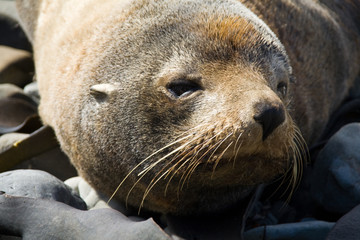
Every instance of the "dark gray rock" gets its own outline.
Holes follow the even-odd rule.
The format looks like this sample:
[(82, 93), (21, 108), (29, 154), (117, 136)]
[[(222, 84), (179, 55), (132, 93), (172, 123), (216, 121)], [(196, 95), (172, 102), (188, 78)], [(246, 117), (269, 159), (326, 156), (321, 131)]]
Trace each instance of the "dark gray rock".
[(13, 48), (6, 46), (0, 46), (0, 83), (11, 83), (23, 88), (26, 84), (30, 83), (33, 79), (34, 66), (31, 53), (23, 50)]
[(23, 124), (29, 117), (37, 115), (37, 109), (34, 105), (27, 101), (23, 99), (17, 98), (6, 98), (4, 99), (0, 99), (0, 134), (11, 132), (19, 126)]
[(0, 137), (0, 153), (1, 153), (9, 149), (13, 146), (13, 144), (26, 138), (30, 135), (29, 134), (17, 133), (7, 133), (9, 134), (5, 134), (1, 136)]
[[(36, 95), (36, 93), (35, 92), (31, 92), (31, 90), (27, 89), (27, 92), (21, 88), (13, 84), (7, 83), (2, 83), (4, 84), (0, 84), (0, 100), (9, 99), (19, 99), (24, 101), (30, 104), (35, 107), (39, 106), (37, 102), (33, 100), (33, 96), (30, 94), (34, 94), (34, 98)], [(32, 85), (30, 84), (26, 85), (28, 86)], [(33, 91), (36, 91), (34, 88)]]
[(31, 51), (31, 45), (27, 39), (25, 34), (18, 23), (19, 19), (16, 9), (14, 0), (0, 0), (0, 45), (5, 45), (20, 49)]
[(86, 209), (86, 205), (82, 199), (72, 192), (70, 188), (61, 181), (55, 177), (43, 171), (35, 170), (15, 170), (6, 172), (0, 174), (0, 190), (10, 195), (15, 196), (19, 196), (28, 197), (36, 199), (45, 199), (58, 201), (74, 207), (80, 209)]
[(327, 238), (327, 240), (338, 240), (342, 239), (351, 240), (358, 240), (360, 237), (360, 205), (359, 205), (345, 215), (339, 220), (338, 220), (336, 224), (329, 234)]
[(304, 221), (304, 222), (274, 225), (258, 227), (250, 230), (244, 233), (244, 240), (279, 240), (283, 239), (300, 240), (321, 240), (325, 239), (330, 230), (334, 225), (334, 223), (319, 221)]
[(130, 240), (145, 239), (167, 240), (171, 239), (151, 218), (140, 222), (136, 222), (131, 220), (119, 212), (112, 209), (101, 209), (86, 211), (79, 210), (59, 202), (46, 200), (21, 197), (14, 197), (0, 192), (0, 232), (7, 235), (20, 236), (25, 240), (34, 239), (76, 239), (80, 240), (101, 239), (123, 239)]
[(56, 147), (39, 155), (25, 161), (15, 166), (13, 169), (36, 169), (44, 171), (49, 173), (59, 179), (63, 181), (69, 178), (76, 176), (77, 174), (76, 170), (66, 155), (62, 151), (59, 147)]
[(42, 124), (37, 116), (37, 103), (30, 97), (26, 95), (22, 89), (12, 84), (5, 83), (0, 85), (0, 135), (2, 134), (14, 132), (30, 133), (36, 130), (42, 126)]
[(320, 152), (315, 162), (311, 184), (311, 193), (314, 199), (327, 211), (340, 214), (345, 214), (360, 203), (360, 176), (359, 172), (360, 166), (360, 123), (353, 123), (344, 126), (332, 137)]

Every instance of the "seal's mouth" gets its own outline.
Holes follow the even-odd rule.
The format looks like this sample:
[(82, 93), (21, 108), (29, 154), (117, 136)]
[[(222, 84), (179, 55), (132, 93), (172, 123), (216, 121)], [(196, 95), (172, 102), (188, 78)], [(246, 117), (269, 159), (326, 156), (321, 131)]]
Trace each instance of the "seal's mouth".
[(290, 122), (286, 122), (264, 140), (261, 133), (261, 128), (257, 128), (251, 132), (225, 126), (206, 127), (198, 126), (187, 131), (183, 131), (175, 140), (154, 152), (134, 166), (123, 179), (114, 193), (113, 197), (123, 184), (126, 202), (130, 195), (131, 201), (139, 202), (140, 197), (139, 211), (145, 202), (156, 201), (157, 198), (172, 202), (176, 202), (179, 197), (183, 198), (192, 194), (213, 189), (233, 189), (253, 187), (259, 184), (269, 182), (288, 173), (292, 175), (294, 187), (301, 174), (302, 157), (306, 148), (299, 131)]

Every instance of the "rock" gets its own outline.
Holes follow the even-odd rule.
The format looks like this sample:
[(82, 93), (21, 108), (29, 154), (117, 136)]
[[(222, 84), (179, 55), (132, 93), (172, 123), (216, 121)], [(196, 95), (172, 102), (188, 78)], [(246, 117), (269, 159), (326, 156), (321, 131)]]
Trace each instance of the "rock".
[(59, 147), (57, 147), (25, 161), (15, 166), (13, 169), (36, 169), (40, 170), (45, 171), (58, 178), (63, 181), (69, 178), (76, 176), (77, 174), (76, 170), (70, 162), (67, 156), (63, 153)]
[(20, 49), (31, 51), (31, 45), (28, 40), (25, 34), (18, 23), (19, 19), (15, 5), (15, 1), (11, 0), (0, 0), (0, 45), (4, 45), (9, 46)]
[(360, 143), (360, 123), (353, 123), (344, 126), (334, 135), (330, 139), (323, 149), (319, 153), (314, 165), (311, 189), (311, 193), (316, 202), (322, 206), (327, 211), (339, 214), (345, 214), (360, 203), (360, 176), (359, 172), (360, 166), (360, 153), (359, 149)]
[(19, 196), (28, 197), (36, 199), (44, 199), (53, 200), (64, 203), (75, 208), (83, 210), (87, 209), (86, 205), (82, 199), (66, 185), (60, 180), (46, 172), (37, 170), (15, 170), (6, 172), (0, 174), (0, 191), (2, 191), (9, 195), (15, 196)]
[[(0, 239), (14, 239), (13, 236), (17, 236), (21, 235), (22, 239), (135, 239), (171, 239), (151, 218), (147, 219), (137, 219), (135, 221), (119, 212), (110, 208), (85, 211), (87, 205), (74, 192), (62, 182), (53, 176), (43, 171), (27, 170), (19, 170), (15, 171), (11, 171), (0, 174), (0, 234), (4, 233), (12, 236), (0, 236)], [(67, 182), (75, 188), (83, 188), (80, 183), (84, 180), (80, 178), (73, 178)], [(91, 189), (83, 189), (84, 193), (91, 194)]]
[(0, 137), (0, 153), (1, 153), (9, 149), (13, 146), (13, 144), (26, 138), (30, 135), (29, 134), (17, 133), (7, 133), (9, 134), (5, 134), (1, 136)]
[(36, 130), (42, 126), (40, 119), (37, 113), (37, 104), (34, 100), (24, 93), (22, 89), (17, 86), (12, 84), (5, 83), (0, 85), (0, 135), (13, 132), (30, 133)]
[[(21, 124), (29, 117), (33, 115), (37, 114), (37, 107), (27, 101), (23, 99), (17, 98), (6, 98), (4, 99), (0, 99), (0, 128), (12, 128), (17, 126)], [(6, 132), (5, 130), (1, 132)]]
[(39, 104), (40, 98), (40, 96), (38, 88), (37, 82), (33, 82), (29, 84), (24, 87), (24, 93), (29, 96), (32, 100), (38, 104)]
[(72, 177), (74, 178), (67, 179), (65, 182), (66, 186), (67, 185), (74, 191), (84, 200), (87, 205), (88, 209), (111, 208), (121, 212), (123, 214), (127, 216), (131, 213), (125, 206), (124, 204), (120, 203), (115, 200), (110, 201), (109, 205), (107, 202), (109, 198), (105, 196), (98, 192), (89, 185), (83, 178), (79, 177)]
[(136, 222), (131, 220), (117, 211), (112, 209), (99, 209), (87, 211), (81, 211), (64, 204), (58, 202), (41, 199), (35, 199), (24, 197), (16, 197), (6, 194), (0, 192), (0, 229), (10, 235), (20, 236), (24, 239), (85, 239), (89, 240), (106, 239), (123, 239), (130, 240), (145, 239), (168, 240), (172, 239), (150, 218), (144, 221)]
[(19, 87), (15, 85), (7, 83), (3, 83), (5, 84), (0, 84), (0, 99), (12, 97), (11, 96), (18, 94), (24, 94), (24, 91)]
[(351, 240), (355, 240), (359, 239), (360, 233), (360, 205), (359, 205), (353, 209), (337, 221), (335, 226), (334, 227), (330, 232), (327, 238), (327, 240), (337, 240), (342, 239)]
[[(0, 84), (0, 134), (7, 133), (14, 131), (18, 131), (17, 127), (20, 129), (27, 119), (32, 116), (37, 115), (37, 104), (30, 97), (26, 95), (22, 89), (12, 84), (4, 83), (6, 84)], [(42, 124), (36, 124), (35, 125), (36, 121), (32, 121), (34, 127), (38, 127)]]
[[(0, 100), (8, 98), (15, 99), (19, 99), (24, 100), (29, 103), (36, 107), (38, 106), (38, 102), (33, 100), (32, 96), (29, 94), (34, 94), (32, 95), (36, 96), (36, 93), (35, 92), (31, 92), (31, 86), (26, 93), (23, 89), (22, 89), (15, 85), (7, 83), (2, 83), (4, 84), (0, 84)], [(35, 90), (33, 86), (33, 91), (36, 91), (36, 88)], [(35, 100), (38, 100), (36, 97)]]
[(31, 53), (26, 51), (5, 46), (0, 46), (0, 83), (11, 83), (18, 86), (22, 88), (27, 84), (31, 82), (33, 78), (34, 66), (32, 58)]
[(244, 240), (277, 240), (281, 239), (304, 240), (321, 240), (325, 239), (330, 230), (334, 225), (334, 223), (332, 223), (321, 221), (303, 221), (305, 222), (296, 223), (282, 224), (267, 226), (258, 227), (250, 230), (244, 233)]

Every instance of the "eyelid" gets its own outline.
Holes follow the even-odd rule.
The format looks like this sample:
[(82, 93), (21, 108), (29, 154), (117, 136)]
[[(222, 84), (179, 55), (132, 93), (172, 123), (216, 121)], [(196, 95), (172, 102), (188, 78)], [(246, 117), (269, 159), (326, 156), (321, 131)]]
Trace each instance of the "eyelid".
[(167, 90), (177, 99), (179, 98), (183, 98), (198, 91), (203, 90), (202, 86), (200, 85), (196, 82), (191, 80), (185, 79), (175, 79), (175, 80), (168, 82), (168, 84), (166, 86)]
[(169, 79), (168, 83), (173, 82), (178, 80), (181, 81), (190, 81), (195, 83), (199, 85), (200, 86), (202, 86), (202, 76), (199, 74), (181, 74), (174, 76)]

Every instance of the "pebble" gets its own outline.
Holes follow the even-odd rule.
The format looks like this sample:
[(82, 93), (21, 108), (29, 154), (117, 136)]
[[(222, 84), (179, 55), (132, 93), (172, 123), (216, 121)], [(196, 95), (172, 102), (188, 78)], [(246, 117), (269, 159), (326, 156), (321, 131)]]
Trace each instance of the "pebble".
[(109, 198), (105, 196), (94, 189), (82, 178), (78, 176), (66, 180), (65, 183), (67, 185), (83, 199), (87, 205), (88, 209), (110, 208), (115, 209), (119, 211), (125, 215), (130, 215), (131, 213), (125, 206), (124, 204), (120, 203), (115, 200), (111, 200), (109, 204), (107, 203)]
[(39, 104), (40, 98), (40, 96), (38, 88), (37, 82), (32, 82), (25, 86), (23, 92), (24, 90), (24, 93), (30, 97), (31, 97), (32, 100), (38, 104)]

